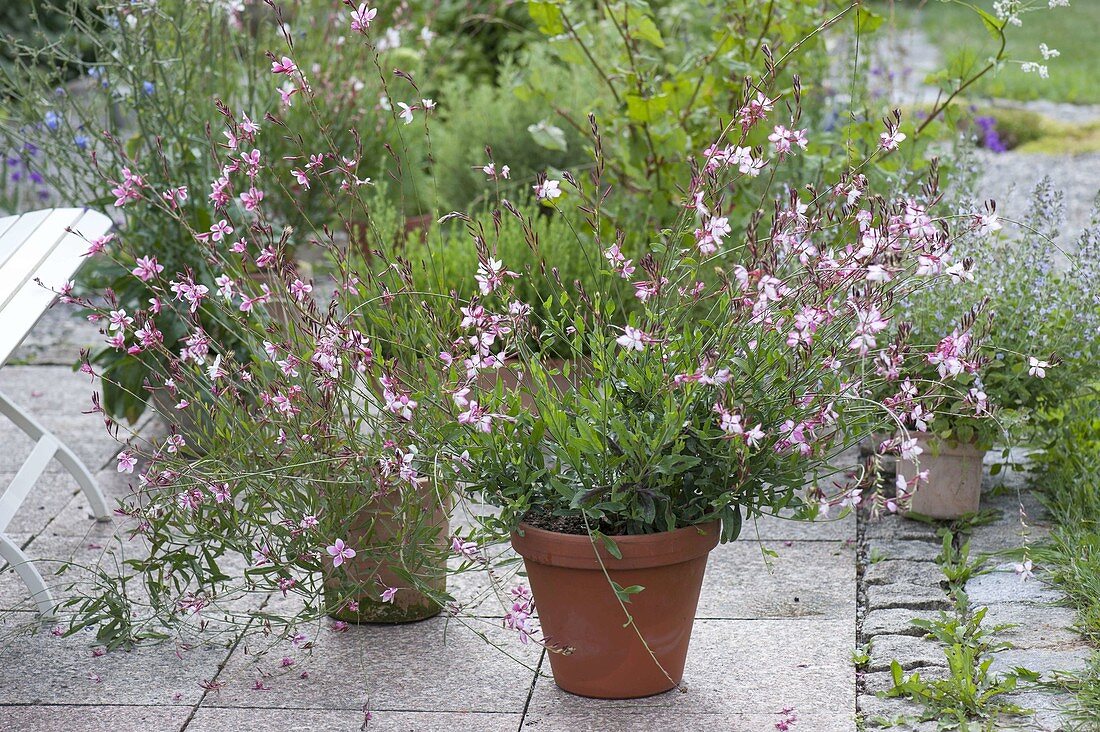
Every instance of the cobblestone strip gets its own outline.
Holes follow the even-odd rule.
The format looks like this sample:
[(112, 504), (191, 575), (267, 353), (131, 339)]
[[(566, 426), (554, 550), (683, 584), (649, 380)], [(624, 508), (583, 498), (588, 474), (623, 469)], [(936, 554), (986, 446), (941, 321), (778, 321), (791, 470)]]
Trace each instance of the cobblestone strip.
[[(876, 716), (890, 720), (919, 713), (920, 708), (908, 700), (879, 698), (876, 694), (893, 687), (890, 664), (896, 659), (907, 674), (918, 670), (924, 678), (942, 677), (946, 672), (946, 661), (939, 642), (922, 639), (922, 632), (910, 624), (913, 618), (932, 619), (951, 607), (944, 575), (935, 560), (943, 546), (935, 526), (893, 516), (872, 520), (863, 514), (859, 518), (861, 549), (859, 555), (860, 643), (871, 643), (870, 657), (859, 682), (857, 703), (863, 729), (874, 730)], [(970, 559), (990, 553), (985, 572), (967, 581), (966, 591), (972, 608), (988, 607), (984, 625), (1015, 624), (996, 636), (1014, 646), (994, 656), (993, 670), (1001, 672), (1020, 666), (1041, 673), (1044, 680), (1050, 680), (1054, 671), (1080, 669), (1089, 657), (1090, 647), (1071, 629), (1075, 617), (1072, 609), (1059, 605), (1062, 595), (1043, 582), (1040, 570), (1035, 578), (1023, 582), (1005, 555), (991, 555), (1041, 541), (1047, 534), (1039, 501), (1015, 480), (992, 488), (988, 479), (982, 509), (993, 512), (997, 519), (969, 530)], [(1034, 732), (1063, 732), (1064, 724), (1060, 710), (1070, 700), (1044, 691), (1027, 690), (1015, 693), (1010, 701), (1036, 711), (1030, 719), (1016, 718), (997, 728)], [(936, 723), (908, 723), (891, 729), (933, 732)]]

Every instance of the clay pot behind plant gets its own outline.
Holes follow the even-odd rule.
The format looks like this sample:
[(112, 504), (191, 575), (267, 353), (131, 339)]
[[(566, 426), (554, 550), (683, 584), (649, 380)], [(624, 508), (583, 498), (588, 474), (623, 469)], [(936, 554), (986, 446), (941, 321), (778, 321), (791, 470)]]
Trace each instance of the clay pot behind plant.
[[(442, 593), (446, 591), (447, 556), (449, 536), (448, 510), (434, 487), (425, 479), (418, 486), (414, 495), (403, 499), (397, 491), (373, 499), (354, 517), (348, 530), (347, 545), (357, 550), (356, 556), (338, 568), (326, 569), (325, 586), (326, 604), (330, 617), (353, 623), (402, 623), (423, 620), (439, 614), (442, 606), (426, 594), (410, 587), (396, 570), (402, 566), (422, 581), (433, 592)], [(384, 602), (379, 595), (387, 587), (400, 588), (391, 602)], [(407, 526), (418, 526), (415, 537), (425, 543), (409, 542)], [(403, 536), (404, 561), (392, 543)], [(357, 609), (352, 609), (350, 602), (358, 603)]]
[[(346, 229), (349, 242), (358, 249), (364, 258), (369, 262), (373, 258), (372, 245), (374, 241), (371, 234), (371, 223), (365, 220), (355, 219), (347, 222)], [(405, 217), (404, 230), (405, 235), (410, 238), (415, 234), (419, 237), (422, 242), (426, 242), (432, 225), (435, 221), (433, 216), (429, 214), (410, 216)]]
[[(507, 366), (500, 369), (481, 371), (477, 377), (477, 388), (484, 392), (494, 391), (498, 382), (502, 385), (505, 392), (516, 391), (521, 391), (520, 400), (524, 407), (530, 409), (534, 409), (534, 402), (529, 394), (520, 390), (528, 378), (525, 374)], [(548, 375), (549, 385), (561, 393), (576, 388), (578, 377), (580, 372), (576, 363), (571, 363), (569, 376), (561, 372), (566, 360), (549, 358), (542, 361), (546, 371), (556, 371), (560, 373)]]
[(919, 457), (919, 465), (912, 461), (899, 458), (897, 462), (898, 472), (907, 480), (912, 480), (919, 471), (928, 471), (928, 481), (918, 486), (912, 500), (910, 510), (914, 513), (939, 519), (952, 519), (977, 512), (979, 508), (983, 470), (983, 459), (986, 451), (971, 444), (946, 443), (934, 438), (918, 435), (916, 437), (923, 452)]
[[(626, 615), (598, 560), (592, 540), (586, 535), (563, 534), (522, 524), (511, 538), (514, 549), (523, 556), (544, 639), (555, 651), (548, 654), (556, 684), (564, 690), (586, 697), (617, 699), (644, 697), (676, 688), (682, 678), (693, 622), (709, 552), (716, 546), (720, 534), (718, 521), (664, 533), (613, 537), (622, 558), (613, 557), (599, 539), (594, 543), (611, 579), (623, 588), (640, 586), (646, 589), (628, 596), (626, 606), (635, 624), (625, 627)], [(653, 655), (638, 637), (639, 631)]]

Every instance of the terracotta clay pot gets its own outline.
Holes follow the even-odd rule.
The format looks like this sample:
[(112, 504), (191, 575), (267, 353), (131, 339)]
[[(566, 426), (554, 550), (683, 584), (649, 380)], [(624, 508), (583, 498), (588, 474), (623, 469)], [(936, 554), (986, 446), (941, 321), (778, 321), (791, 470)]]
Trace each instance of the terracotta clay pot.
[[(528, 409), (534, 409), (534, 404), (530, 395), (521, 389), (527, 377), (523, 372), (512, 369), (510, 364), (503, 368), (483, 371), (477, 375), (476, 383), (478, 390), (486, 392), (495, 390), (497, 383), (501, 383), (505, 392), (516, 391), (521, 391), (520, 397), (522, 405)], [(576, 387), (580, 372), (576, 363), (571, 363), (569, 376), (559, 373), (548, 376), (549, 385), (561, 393)], [(566, 360), (549, 358), (542, 361), (545, 368), (549, 371), (561, 371)]]
[[(627, 620), (616, 594), (601, 569), (592, 540), (586, 535), (561, 534), (521, 524), (511, 537), (513, 548), (523, 557), (545, 642), (559, 651), (548, 654), (556, 685), (565, 690), (586, 697), (621, 699), (643, 697), (674, 689), (682, 679), (690, 637), (708, 555), (720, 540), (718, 521), (656, 534), (613, 537), (622, 558), (614, 558), (598, 540), (599, 555), (612, 580), (624, 588), (639, 585), (646, 589), (630, 596), (627, 606), (636, 626), (623, 627)], [(653, 656), (637, 636), (640, 631)]]
[(910, 511), (938, 519), (952, 519), (977, 512), (979, 508), (985, 451), (971, 444), (947, 443), (921, 435), (915, 435), (923, 451), (919, 458), (919, 466), (912, 461), (899, 458), (897, 462), (899, 474), (911, 481), (919, 471), (928, 471), (928, 481), (918, 486), (912, 500)]
[[(403, 623), (423, 620), (439, 614), (442, 609), (440, 604), (424, 593), (409, 587), (408, 582), (397, 573), (396, 568), (401, 567), (414, 574), (433, 592), (445, 593), (447, 568), (446, 559), (449, 546), (449, 518), (446, 506), (432, 486), (426, 480), (417, 487), (415, 495), (403, 497), (397, 491), (374, 499), (360, 510), (349, 527), (346, 541), (358, 554), (339, 568), (327, 567), (325, 575), (325, 596), (329, 615), (335, 619), (357, 623)], [(431, 544), (422, 547), (406, 545), (404, 561), (391, 544), (410, 526), (420, 526)], [(379, 595), (386, 586), (399, 588), (392, 602), (384, 602)], [(359, 605), (352, 610), (351, 601)]]

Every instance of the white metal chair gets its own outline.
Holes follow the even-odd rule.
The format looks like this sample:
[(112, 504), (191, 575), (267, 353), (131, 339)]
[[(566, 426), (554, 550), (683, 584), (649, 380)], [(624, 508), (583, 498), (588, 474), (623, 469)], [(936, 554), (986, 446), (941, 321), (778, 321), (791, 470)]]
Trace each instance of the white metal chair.
[[(106, 234), (112, 227), (111, 219), (101, 213), (79, 208), (42, 210), (0, 219), (0, 368), (51, 305), (55, 297), (54, 292), (72, 277), (83, 263), (89, 240)], [(54, 616), (55, 606), (51, 594), (38, 570), (24, 552), (4, 531), (52, 458), (56, 458), (78, 482), (97, 518), (104, 521), (110, 519), (110, 510), (90, 471), (72, 450), (0, 392), (0, 412), (36, 442), (34, 449), (0, 496), (0, 556), (12, 566), (27, 586), (41, 614), (47, 617)]]

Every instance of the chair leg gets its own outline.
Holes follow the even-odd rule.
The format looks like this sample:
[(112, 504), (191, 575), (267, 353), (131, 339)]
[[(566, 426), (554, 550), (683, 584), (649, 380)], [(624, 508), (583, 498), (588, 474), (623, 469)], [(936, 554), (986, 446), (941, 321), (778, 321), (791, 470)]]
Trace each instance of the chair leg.
[(95, 480), (86, 466), (67, 446), (59, 442), (55, 457), (77, 481), (86, 497), (97, 520), (103, 522), (111, 520), (111, 512), (106, 499)]
[(51, 436), (58, 446), (55, 457), (77, 481), (88, 500), (95, 517), (101, 521), (110, 520), (111, 512), (105, 497), (88, 469), (75, 453), (0, 391), (0, 412), (6, 416), (33, 440), (39, 440), (44, 436)]
[(32, 599), (36, 602), (39, 612), (44, 619), (51, 619), (55, 617), (55, 605), (51, 594), (38, 570), (30, 559), (7, 535), (0, 533), (0, 556), (12, 566), (30, 591)]

